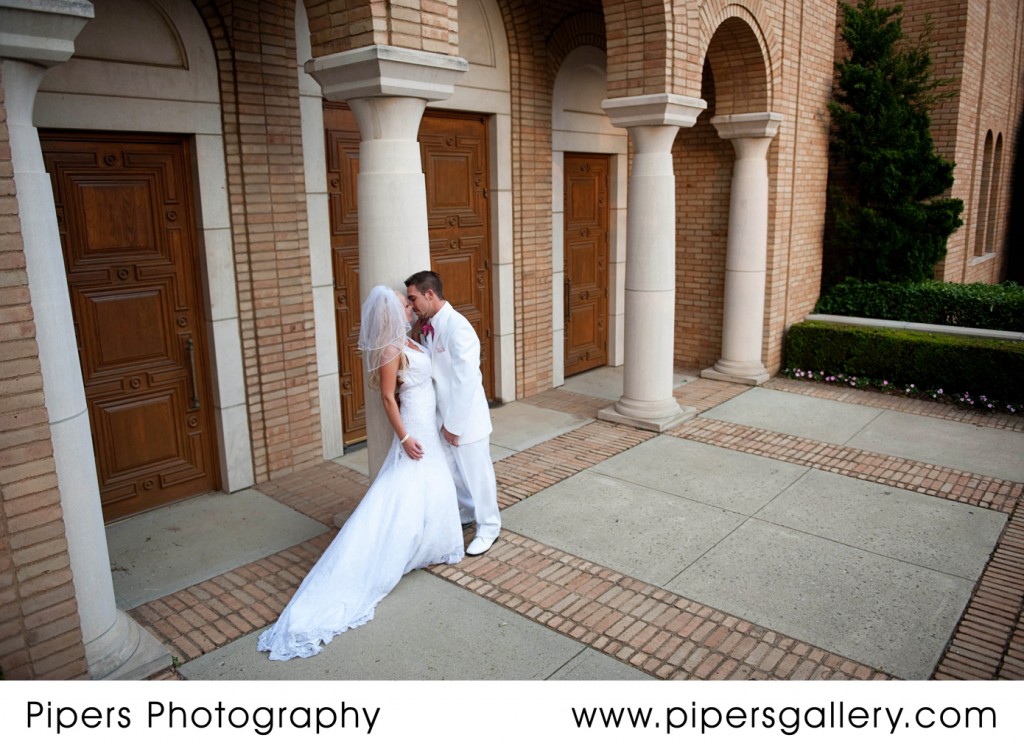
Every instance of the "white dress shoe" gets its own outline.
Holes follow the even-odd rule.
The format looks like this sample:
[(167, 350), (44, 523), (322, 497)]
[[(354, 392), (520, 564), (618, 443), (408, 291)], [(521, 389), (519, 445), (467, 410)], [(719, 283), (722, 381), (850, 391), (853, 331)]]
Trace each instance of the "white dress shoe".
[(469, 556), (473, 556), (482, 555), (490, 549), (495, 539), (484, 539), (478, 536), (476, 536), (466, 549), (466, 554)]

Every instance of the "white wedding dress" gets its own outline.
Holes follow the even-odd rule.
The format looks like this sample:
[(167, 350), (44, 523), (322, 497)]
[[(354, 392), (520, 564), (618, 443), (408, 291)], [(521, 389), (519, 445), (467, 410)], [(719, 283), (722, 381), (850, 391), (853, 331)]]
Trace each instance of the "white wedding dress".
[(379, 474), (347, 522), (304, 580), (276, 623), (259, 636), (257, 650), (269, 652), (271, 661), (316, 655), (334, 636), (372, 620), (376, 605), (391, 591), (406, 572), (435, 563), (456, 563), (464, 557), (464, 545), (455, 488), (436, 424), (435, 402), (429, 354), (420, 348), (405, 347), (409, 368), (403, 373), (399, 393), (403, 426), (423, 445), (424, 455), (419, 461), (409, 458), (395, 436)]

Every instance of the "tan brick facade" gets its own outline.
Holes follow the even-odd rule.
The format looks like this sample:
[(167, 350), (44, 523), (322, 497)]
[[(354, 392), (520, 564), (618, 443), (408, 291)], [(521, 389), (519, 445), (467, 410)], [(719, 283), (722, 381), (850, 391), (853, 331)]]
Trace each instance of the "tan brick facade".
[(231, 15), (221, 16), (215, 3), (198, 4), (214, 40), (221, 71), (221, 91), (243, 352), (256, 478), (263, 481), (311, 464), (321, 458), (315, 343), (313, 336), (311, 285), (296, 72), (294, 16), (289, 9), (255, 1), (231, 3)]
[[(709, 105), (693, 127), (680, 129), (673, 148), (676, 183), (676, 365), (692, 370), (710, 366), (721, 356), (724, 279), (734, 147), (709, 122), (716, 115), (773, 112), (784, 118), (768, 152), (769, 201), (762, 358), (770, 373), (779, 369), (784, 331), (811, 311), (819, 292), (828, 144), (827, 110), (835, 55), (837, 6), (829, 0), (676, 1), (650, 0), (496, 0), (508, 45), (511, 218), (496, 230), (511, 236), (512, 280), (504, 303), (514, 308), (514, 394), (521, 399), (551, 390), (555, 368), (553, 348), (553, 85), (560, 66), (574, 49), (590, 45), (606, 53), (608, 98), (664, 93), (703, 98)], [(254, 482), (274, 482), (320, 462), (323, 457), (310, 229), (305, 170), (324, 170), (304, 152), (294, 3), (290, 0), (192, 0), (215, 56), (231, 244), (246, 412)], [(0, 667), (7, 678), (82, 678), (87, 672), (43, 392), (4, 110), (0, 105)], [(1024, 8), (1012, 0), (949, 3), (909, 0), (903, 3), (912, 34), (928, 11), (940, 20), (933, 33), (938, 76), (954, 77), (959, 93), (935, 111), (935, 138), (940, 150), (957, 161), (955, 196), (965, 199), (964, 223), (937, 275), (949, 281), (1000, 281), (1013, 152), (1020, 109)], [(314, 58), (379, 44), (444, 55), (459, 53), (458, 1), (305, 0)]]
[(457, 3), (453, 0), (399, 0), (388, 3), (378, 0), (346, 2), (342, 0), (305, 0), (309, 21), (313, 53), (317, 57), (376, 44), (388, 45), (444, 54), (458, 54)]

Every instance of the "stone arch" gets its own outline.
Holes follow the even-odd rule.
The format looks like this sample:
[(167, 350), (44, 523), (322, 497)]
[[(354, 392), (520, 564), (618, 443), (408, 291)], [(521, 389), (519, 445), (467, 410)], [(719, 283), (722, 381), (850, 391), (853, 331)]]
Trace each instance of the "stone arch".
[[(701, 47), (704, 51), (705, 73), (709, 68), (713, 77), (716, 100), (715, 115), (724, 115), (772, 110), (774, 72), (773, 61), (782, 59), (772, 32), (758, 21), (759, 15), (744, 6), (732, 3), (720, 4), (716, 2), (703, 6), (701, 16)], [(753, 6), (759, 10), (760, 2)]]
[[(37, 116), (49, 121), (70, 117), (70, 112), (89, 121), (99, 121), (106, 115), (114, 129), (155, 129), (170, 116), (183, 123), (188, 119), (178, 105), (216, 105), (219, 100), (216, 60), (209, 36), (198, 13), (187, 0), (144, 0), (140, 3), (114, 0), (96, 0), (97, 17), (86, 26), (76, 43), (75, 54), (68, 62), (49, 71), (40, 87), (41, 99), (37, 107)], [(154, 104), (134, 114), (126, 123), (123, 110), (118, 116), (109, 114), (111, 97), (126, 100), (152, 100)], [(96, 127), (91, 124), (76, 124), (68, 127)], [(126, 27), (131, 29), (131, 36), (124, 33)], [(139, 119), (149, 116), (153, 122)], [(161, 102), (177, 102), (165, 106)]]
[(554, 75), (558, 71), (562, 63), (571, 52), (580, 47), (592, 46), (606, 53), (606, 42), (604, 18), (600, 13), (583, 11), (566, 18), (555, 27), (548, 36), (546, 43)]

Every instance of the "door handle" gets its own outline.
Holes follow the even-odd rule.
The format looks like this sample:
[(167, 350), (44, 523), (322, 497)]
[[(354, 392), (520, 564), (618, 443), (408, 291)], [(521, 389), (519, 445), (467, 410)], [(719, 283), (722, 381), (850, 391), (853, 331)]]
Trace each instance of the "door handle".
[(571, 302), (572, 286), (571, 279), (567, 278), (566, 277), (564, 287), (564, 300), (565, 312), (564, 316), (565, 322), (571, 322)]
[(187, 347), (190, 368), (191, 392), (191, 408), (196, 409), (200, 407), (200, 401), (198, 396), (195, 360), (195, 349), (193, 339), (191, 335), (188, 336)]

